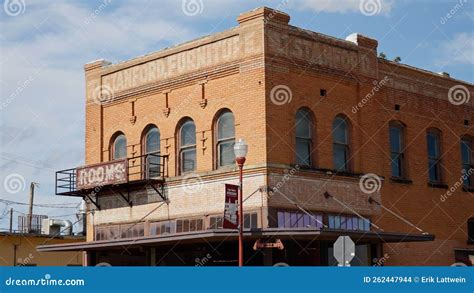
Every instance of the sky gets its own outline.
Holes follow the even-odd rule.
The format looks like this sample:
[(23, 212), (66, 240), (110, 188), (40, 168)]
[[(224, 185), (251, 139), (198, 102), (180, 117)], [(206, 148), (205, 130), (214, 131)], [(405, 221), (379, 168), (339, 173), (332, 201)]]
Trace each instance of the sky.
[(55, 196), (54, 183), (55, 171), (82, 165), (84, 161), (84, 64), (93, 60), (104, 59), (116, 63), (237, 26), (236, 18), (241, 13), (263, 5), (286, 12), (292, 17), (289, 24), (343, 39), (355, 32), (377, 39), (379, 43), (378, 51), (385, 53), (388, 59), (401, 58), (403, 63), (435, 72), (448, 72), (451, 77), (473, 83), (474, 76), (474, 0), (283, 0), (275, 1), (215, 0), (146, 0), (128, 1), (110, 0), (88, 1), (55, 1), (5, 0), (0, 10), (0, 230), (8, 228), (10, 207), (14, 209), (14, 219), (28, 211), (27, 205), (13, 204), (4, 200), (27, 203), (30, 182), (37, 182), (34, 213), (75, 220), (75, 215), (81, 199)]

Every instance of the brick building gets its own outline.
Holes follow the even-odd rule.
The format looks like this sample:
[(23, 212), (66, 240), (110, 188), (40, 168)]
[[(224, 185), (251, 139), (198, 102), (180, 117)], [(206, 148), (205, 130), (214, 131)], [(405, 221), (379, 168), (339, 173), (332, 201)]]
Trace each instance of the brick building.
[[(333, 265), (332, 246), (338, 235), (349, 235), (356, 243), (355, 265), (449, 265), (460, 260), (469, 264), (469, 255), (473, 253), (472, 239), (474, 210), (473, 192), (473, 101), (468, 100), (474, 89), (471, 84), (450, 77), (379, 58), (376, 40), (355, 33), (342, 40), (292, 26), (288, 14), (266, 8), (259, 8), (239, 15), (237, 27), (117, 64), (100, 60), (85, 64), (86, 86), (86, 168), (64, 170), (57, 173), (57, 194), (85, 197), (89, 208), (87, 242), (83, 244), (41, 246), (39, 251), (82, 250), (87, 252), (89, 266), (104, 262), (116, 265), (235, 265), (237, 258), (237, 231), (222, 228), (225, 183), (237, 184), (238, 174), (232, 155), (232, 144), (241, 137), (250, 145), (244, 170), (245, 260), (246, 265), (271, 265), (282, 262), (292, 265)], [(282, 241), (284, 249), (252, 249), (257, 240), (264, 242)], [(108, 168), (126, 176), (103, 179)]]

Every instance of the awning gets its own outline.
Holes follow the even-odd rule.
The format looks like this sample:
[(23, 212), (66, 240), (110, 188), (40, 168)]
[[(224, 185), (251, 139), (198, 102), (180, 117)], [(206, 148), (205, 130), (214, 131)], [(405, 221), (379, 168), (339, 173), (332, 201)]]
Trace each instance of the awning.
[[(198, 231), (146, 237), (109, 240), (71, 243), (64, 244), (46, 245), (37, 246), (38, 252), (65, 251), (97, 251), (107, 249), (117, 249), (150, 246), (158, 246), (162, 245), (173, 244), (179, 241), (182, 244), (192, 243), (222, 241), (235, 241), (238, 236), (237, 230), (225, 229), (216, 229), (214, 230)], [(244, 231), (244, 240), (255, 240), (265, 238), (273, 238), (299, 240), (333, 241), (342, 235), (350, 236), (356, 243), (379, 243), (402, 242), (433, 241), (435, 236), (431, 234), (410, 234), (395, 232), (353, 231), (309, 228), (291, 229), (265, 228), (267, 229), (252, 229)]]

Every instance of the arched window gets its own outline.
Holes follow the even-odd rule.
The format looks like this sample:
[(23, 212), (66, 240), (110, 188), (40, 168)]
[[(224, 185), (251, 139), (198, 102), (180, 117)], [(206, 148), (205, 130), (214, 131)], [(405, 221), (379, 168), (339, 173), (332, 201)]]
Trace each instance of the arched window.
[(429, 129), (427, 132), (427, 144), (428, 164), (429, 182), (434, 183), (439, 183), (442, 181), (441, 170), (442, 172), (441, 163), (441, 149), (440, 142), (441, 132), (436, 129)]
[(113, 140), (111, 144), (110, 150), (111, 156), (110, 155), (111, 160), (115, 160), (127, 158), (127, 141), (126, 137), (123, 133), (119, 133), (113, 136), (115, 137)]
[(336, 171), (349, 171), (349, 155), (349, 126), (347, 120), (343, 117), (338, 116), (334, 119), (333, 124), (332, 132), (333, 138), (333, 161), (334, 167)]
[(406, 177), (405, 155), (404, 133), (405, 128), (403, 124), (399, 122), (390, 122), (389, 131), (390, 148), (391, 158), (391, 177), (402, 178)]
[(234, 118), (233, 113), (227, 110), (227, 111), (222, 112), (217, 120), (216, 126), (217, 126), (216, 148), (217, 152), (217, 166), (220, 167), (228, 165), (231, 165), (235, 163), (235, 157), (233, 147), (235, 143), (235, 133)]
[(147, 178), (160, 176), (161, 172), (160, 159), (160, 133), (158, 128), (154, 125), (148, 127), (143, 137), (143, 153), (145, 156), (145, 174)]
[(474, 143), (474, 139), (466, 136), (461, 139), (461, 152), (462, 166), (462, 170), (464, 181), (464, 187), (470, 189), (474, 189), (474, 146), (473, 148)]
[(313, 143), (312, 139), (313, 135), (313, 121), (311, 112), (307, 109), (304, 108), (297, 111), (295, 118), (295, 130), (296, 142), (296, 160), (298, 165), (311, 166), (312, 162), (311, 157)]
[(180, 173), (190, 172), (196, 169), (196, 130), (195, 125), (193, 120), (187, 119), (181, 126), (179, 132), (179, 159)]

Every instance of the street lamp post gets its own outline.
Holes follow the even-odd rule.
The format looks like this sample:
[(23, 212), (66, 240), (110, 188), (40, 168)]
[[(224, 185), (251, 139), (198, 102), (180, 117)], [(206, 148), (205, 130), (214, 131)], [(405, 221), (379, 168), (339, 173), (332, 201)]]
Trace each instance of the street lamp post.
[(234, 152), (237, 164), (239, 168), (239, 191), (238, 200), (239, 204), (238, 219), (238, 223), (239, 233), (238, 237), (239, 247), (238, 245), (239, 253), (239, 267), (243, 266), (243, 166), (245, 162), (248, 150), (248, 146), (243, 139), (239, 139), (239, 140), (234, 146)]

